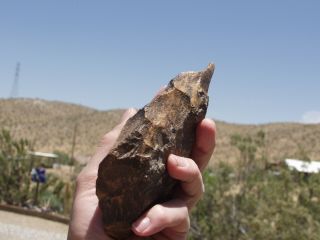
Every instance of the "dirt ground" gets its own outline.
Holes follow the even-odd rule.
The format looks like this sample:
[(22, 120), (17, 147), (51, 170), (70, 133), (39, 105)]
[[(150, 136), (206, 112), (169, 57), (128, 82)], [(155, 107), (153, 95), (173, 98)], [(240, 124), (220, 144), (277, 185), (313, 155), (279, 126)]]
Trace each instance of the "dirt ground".
[(38, 240), (63, 240), (67, 239), (68, 226), (65, 224), (55, 222), (35, 217), (28, 216), (9, 212), (4, 211), (0, 211), (0, 240), (8, 240), (6, 239), (14, 240), (23, 240), (27, 239)]

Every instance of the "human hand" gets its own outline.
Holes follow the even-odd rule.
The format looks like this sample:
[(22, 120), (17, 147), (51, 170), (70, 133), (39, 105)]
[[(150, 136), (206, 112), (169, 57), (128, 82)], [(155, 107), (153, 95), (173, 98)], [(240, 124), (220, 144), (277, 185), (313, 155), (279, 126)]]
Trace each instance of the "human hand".
[[(212, 120), (206, 119), (197, 125), (196, 140), (192, 153), (192, 159), (176, 156), (172, 154), (168, 157), (167, 168), (170, 176), (180, 181), (180, 185), (175, 194), (173, 199), (165, 203), (156, 205), (151, 208), (132, 225), (132, 230), (137, 236), (133, 237), (132, 240), (144, 237), (151, 236), (151, 239), (172, 239), (177, 240), (182, 239), (186, 239), (190, 226), (189, 217), (189, 211), (202, 196), (204, 189), (201, 173), (209, 161), (215, 145), (215, 125)], [(123, 116), (120, 124), (104, 136), (100, 145), (96, 153), (87, 165), (78, 176), (76, 190), (68, 236), (68, 240), (81, 240), (88, 239), (106, 240), (111, 239), (103, 232), (102, 214), (98, 206), (98, 199), (95, 192), (97, 173), (99, 164), (108, 153), (113, 146), (122, 128), (127, 120), (135, 114), (135, 110), (129, 109)]]

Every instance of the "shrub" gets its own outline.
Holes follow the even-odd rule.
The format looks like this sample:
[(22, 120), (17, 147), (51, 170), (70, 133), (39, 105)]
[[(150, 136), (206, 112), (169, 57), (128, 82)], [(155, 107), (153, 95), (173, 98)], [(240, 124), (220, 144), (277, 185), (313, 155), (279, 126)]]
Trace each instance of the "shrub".
[(320, 233), (320, 174), (307, 175), (291, 171), (280, 165), (277, 170), (267, 169), (264, 163), (266, 155), (261, 154), (264, 150), (264, 133), (260, 132), (254, 136), (245, 136), (237, 135), (230, 138), (234, 146), (238, 148), (241, 158), (236, 161), (240, 164), (235, 167), (226, 164), (220, 164), (211, 170), (207, 170), (204, 174), (204, 179), (206, 190), (204, 197), (192, 212), (191, 219), (191, 230), (189, 239), (211, 239), (232, 240), (241, 239), (245, 240), (254, 239), (291, 239), (296, 240), (319, 239)]

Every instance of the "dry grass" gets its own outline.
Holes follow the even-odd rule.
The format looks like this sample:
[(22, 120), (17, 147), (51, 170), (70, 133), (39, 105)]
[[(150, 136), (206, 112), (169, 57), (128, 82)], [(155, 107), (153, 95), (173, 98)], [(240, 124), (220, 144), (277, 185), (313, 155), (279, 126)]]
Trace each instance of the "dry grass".
[(78, 105), (47, 101), (36, 99), (10, 99), (8, 100), (0, 100), (0, 128), (5, 128), (10, 130), (14, 137), (23, 137), (31, 140), (34, 144), (35, 150), (40, 151), (51, 152), (57, 150), (67, 153), (71, 153), (74, 130), (77, 124), (76, 138), (75, 156), (82, 160), (88, 158), (94, 151), (99, 142), (99, 140), (105, 132), (109, 131), (119, 120), (123, 110), (107, 111), (103, 112)]
[[(2, 99), (0, 102), (0, 128), (5, 128), (11, 131), (14, 136), (27, 138), (33, 142), (35, 150), (40, 151), (51, 152), (57, 150), (70, 153), (75, 125), (77, 125), (76, 138), (75, 157), (81, 161), (86, 161), (93, 153), (95, 149), (104, 133), (108, 132), (120, 119), (123, 110), (100, 111), (78, 105), (34, 99)], [(230, 136), (235, 133), (246, 134), (253, 134), (262, 129), (266, 133), (267, 139), (267, 150), (269, 161), (281, 161), (283, 158), (290, 157), (302, 158), (306, 155), (315, 160), (320, 160), (320, 124), (314, 125), (306, 125), (294, 123), (280, 123), (260, 125), (245, 125), (233, 124), (217, 121), (218, 134), (217, 137), (217, 145), (213, 160), (210, 165), (220, 161), (234, 162), (238, 153), (236, 149), (230, 145)]]
[(222, 122), (217, 122), (218, 131), (216, 157), (217, 161), (224, 161), (233, 162), (238, 153), (236, 149), (230, 145), (230, 136), (236, 133), (253, 135), (262, 129), (266, 134), (266, 150), (269, 161), (275, 162), (279, 162), (286, 158), (304, 158), (307, 156), (312, 160), (320, 160), (320, 124), (314, 125), (310, 125), (294, 123), (277, 123), (258, 125), (248, 125), (230, 124)]

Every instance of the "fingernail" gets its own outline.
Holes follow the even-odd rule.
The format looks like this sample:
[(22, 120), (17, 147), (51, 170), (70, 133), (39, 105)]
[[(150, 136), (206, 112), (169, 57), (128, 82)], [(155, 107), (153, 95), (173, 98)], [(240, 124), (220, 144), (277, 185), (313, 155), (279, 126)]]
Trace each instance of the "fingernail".
[(133, 226), (133, 227), (137, 230), (135, 231), (142, 232), (148, 228), (150, 224), (150, 219), (147, 217), (144, 218), (134, 223)]
[(174, 158), (175, 162), (178, 167), (186, 167), (188, 166), (188, 162), (184, 158), (173, 155), (171, 156)]

